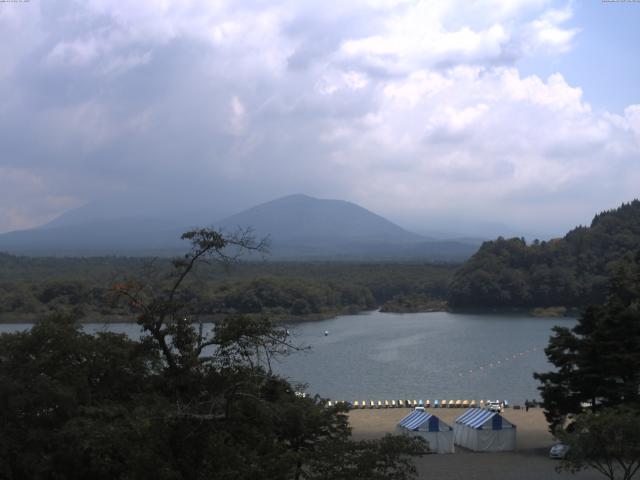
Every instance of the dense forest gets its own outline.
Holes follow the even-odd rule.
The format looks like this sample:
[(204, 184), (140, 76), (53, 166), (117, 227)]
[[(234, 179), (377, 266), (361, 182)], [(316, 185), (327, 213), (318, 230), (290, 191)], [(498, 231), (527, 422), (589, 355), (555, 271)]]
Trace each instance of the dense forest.
[[(389, 311), (404, 310), (405, 298), (422, 305), (444, 300), (455, 266), (443, 264), (398, 263), (292, 262), (239, 262), (225, 268), (219, 265), (201, 265), (186, 284), (185, 295), (191, 303), (198, 305), (199, 315), (256, 314), (269, 316), (274, 319), (317, 318), (372, 309), (386, 304)], [(56, 258), (26, 257), (0, 254), (0, 321), (31, 321), (48, 312), (70, 312), (86, 321), (97, 320), (122, 319), (127, 315), (128, 306), (112, 292), (115, 285), (133, 277), (145, 279), (150, 284), (161, 284), (171, 266), (169, 259), (112, 257), (74, 258)]]
[(580, 307), (603, 302), (606, 298), (608, 280), (621, 262), (625, 262), (625, 256), (636, 252), (640, 247), (640, 201), (635, 200), (616, 209), (597, 214), (589, 227), (581, 226), (572, 230), (563, 238), (527, 244), (524, 239), (500, 239), (484, 243), (475, 255), (457, 270), (449, 287), (449, 304), (454, 308), (477, 307), (499, 308), (503, 307), (516, 308), (549, 307), (553, 306)]

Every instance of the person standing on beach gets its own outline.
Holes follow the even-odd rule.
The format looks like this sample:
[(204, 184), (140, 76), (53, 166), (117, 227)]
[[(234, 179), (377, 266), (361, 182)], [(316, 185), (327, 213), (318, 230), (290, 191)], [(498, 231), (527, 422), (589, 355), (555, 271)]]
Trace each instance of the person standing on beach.
[(525, 401), (525, 411), (528, 412), (529, 408), (529, 402), (527, 398)]

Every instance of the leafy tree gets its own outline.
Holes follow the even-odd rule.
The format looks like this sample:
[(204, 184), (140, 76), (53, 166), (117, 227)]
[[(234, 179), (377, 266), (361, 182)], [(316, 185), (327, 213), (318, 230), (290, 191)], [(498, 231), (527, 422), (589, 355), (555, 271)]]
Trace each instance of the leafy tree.
[(639, 410), (623, 409), (603, 409), (596, 413), (584, 413), (577, 416), (571, 430), (562, 430), (558, 432), (558, 436), (563, 443), (569, 445), (570, 449), (566, 458), (562, 461), (561, 468), (574, 473), (585, 468), (592, 468), (611, 480), (619, 479), (630, 480), (635, 476), (640, 468), (640, 414)]
[(549, 345), (545, 350), (548, 359), (558, 370), (551, 372), (533, 374), (539, 381), (546, 415), (552, 430), (559, 426), (563, 426), (568, 416), (581, 413), (583, 402), (590, 404), (593, 410), (602, 407), (621, 405), (639, 405), (640, 401), (640, 253), (635, 258), (627, 257), (612, 280), (608, 299), (604, 305), (588, 307), (573, 329), (555, 327)]
[[(53, 472), (59, 472), (59, 478), (118, 478), (117, 473), (132, 461), (130, 453), (135, 450), (143, 455), (148, 444), (141, 437), (138, 426), (147, 419), (154, 402), (150, 400), (154, 379), (160, 370), (160, 360), (156, 353), (119, 335), (106, 333), (90, 336), (78, 330), (71, 319), (56, 317), (44, 321), (33, 327), (30, 332), (0, 335), (0, 453), (0, 478), (14, 479), (47, 478)], [(140, 439), (132, 449), (134, 439)], [(68, 454), (81, 452), (78, 456)]]
[(311, 463), (306, 478), (314, 480), (407, 480), (415, 477), (417, 472), (412, 457), (428, 453), (428, 446), (424, 439), (417, 437), (387, 435), (381, 439), (357, 442), (343, 440), (335, 442), (324, 442), (318, 450)]

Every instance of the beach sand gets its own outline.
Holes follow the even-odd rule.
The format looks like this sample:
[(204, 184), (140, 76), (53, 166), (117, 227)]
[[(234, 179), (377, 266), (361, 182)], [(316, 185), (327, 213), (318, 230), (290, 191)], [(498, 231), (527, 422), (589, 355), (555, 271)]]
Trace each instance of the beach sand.
[[(494, 479), (507, 480), (568, 479), (587, 480), (605, 478), (593, 471), (586, 471), (573, 475), (565, 472), (558, 474), (555, 470), (560, 461), (548, 459), (548, 451), (555, 441), (547, 429), (547, 424), (541, 409), (535, 408), (528, 411), (506, 409), (502, 416), (517, 426), (517, 444), (515, 452), (489, 453), (476, 453), (456, 446), (455, 454), (427, 455), (416, 460), (421, 479), (482, 480)], [(394, 433), (399, 420), (408, 414), (411, 409), (376, 409), (352, 410), (349, 415), (354, 440), (381, 438), (386, 433)], [(464, 413), (464, 409), (447, 409), (428, 409), (449, 425), (453, 425), (455, 418)]]

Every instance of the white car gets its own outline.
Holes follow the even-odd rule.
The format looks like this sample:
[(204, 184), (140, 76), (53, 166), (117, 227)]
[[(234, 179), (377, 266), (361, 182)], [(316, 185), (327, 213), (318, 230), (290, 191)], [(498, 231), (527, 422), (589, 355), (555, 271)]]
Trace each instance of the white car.
[(487, 407), (490, 411), (495, 412), (501, 412), (502, 410), (502, 406), (500, 402), (498, 401), (490, 401), (489, 403), (488, 401)]
[(565, 459), (570, 448), (569, 445), (559, 443), (552, 446), (549, 453), (549, 457), (553, 459)]

